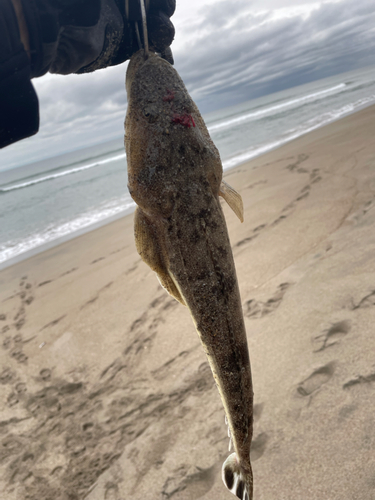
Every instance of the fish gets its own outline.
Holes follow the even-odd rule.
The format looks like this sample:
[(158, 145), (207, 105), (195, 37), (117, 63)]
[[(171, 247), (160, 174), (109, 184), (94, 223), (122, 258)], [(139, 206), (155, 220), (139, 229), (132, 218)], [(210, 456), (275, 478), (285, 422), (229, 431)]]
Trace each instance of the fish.
[(210, 136), (199, 111), (174, 67), (155, 54), (140, 50), (131, 57), (126, 74), (126, 85), (128, 104), (125, 122), (125, 145), (128, 167), (128, 189), (137, 206), (134, 217), (134, 231), (137, 250), (144, 262), (156, 273), (162, 287), (179, 302), (188, 307), (205, 352), (224, 407), (229, 432), (234, 451), (222, 465), (222, 479), (228, 490), (242, 500), (253, 500), (253, 478), (250, 460), (250, 449), (253, 431), (253, 389), (249, 353), (237, 277), (226, 224), (219, 197), (224, 199), (242, 221), (243, 209), (241, 196), (222, 179), (223, 171), (219, 153)]

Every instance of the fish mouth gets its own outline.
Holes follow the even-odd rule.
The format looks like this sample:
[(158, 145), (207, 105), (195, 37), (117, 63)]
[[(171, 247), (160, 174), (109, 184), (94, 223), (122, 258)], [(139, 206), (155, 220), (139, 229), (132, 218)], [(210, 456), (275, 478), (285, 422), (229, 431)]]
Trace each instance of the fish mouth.
[(148, 58), (145, 58), (145, 53), (144, 49), (141, 49), (132, 55), (127, 69), (126, 76), (126, 90), (128, 95), (130, 95), (131, 86), (139, 69), (147, 62), (150, 57), (156, 57), (156, 55), (149, 51)]
[(126, 76), (126, 90), (129, 97), (132, 84), (135, 79), (138, 72), (142, 66), (150, 61), (154, 61), (156, 58), (164, 64), (170, 65), (167, 59), (163, 58), (163, 54), (159, 54), (149, 51), (146, 57), (144, 49), (140, 49), (132, 55), (127, 69)]

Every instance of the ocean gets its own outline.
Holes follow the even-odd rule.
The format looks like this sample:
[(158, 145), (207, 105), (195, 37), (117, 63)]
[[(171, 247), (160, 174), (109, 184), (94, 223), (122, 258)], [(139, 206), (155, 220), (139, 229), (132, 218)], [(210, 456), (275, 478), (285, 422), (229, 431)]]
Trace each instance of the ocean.
[[(127, 189), (127, 177), (126, 158), (122, 138), (0, 173), (0, 269), (29, 255), (106, 223), (134, 210), (135, 206)], [(375, 68), (364, 68), (265, 96), (207, 114), (203, 116), (212, 138), (219, 150), (225, 171), (311, 131), (375, 103)]]

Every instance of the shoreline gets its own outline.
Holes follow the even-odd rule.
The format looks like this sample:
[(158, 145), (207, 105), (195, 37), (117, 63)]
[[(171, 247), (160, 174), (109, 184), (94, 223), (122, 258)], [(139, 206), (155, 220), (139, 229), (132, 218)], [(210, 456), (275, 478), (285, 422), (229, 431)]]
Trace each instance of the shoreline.
[[(0, 262), (0, 271), (25, 260), (37, 254), (42, 253), (59, 245), (95, 230), (118, 219), (128, 216), (135, 211), (135, 206), (127, 209), (122, 212), (74, 231), (66, 235), (57, 238), (21, 253), (2, 262)], [(223, 174), (223, 178), (230, 173), (233, 170), (262, 158), (263, 156), (278, 150), (279, 149), (314, 132), (329, 126), (346, 118), (361, 112), (366, 109), (373, 107), (375, 110), (375, 104), (371, 104), (370, 106), (366, 106), (332, 121), (325, 125), (314, 128), (294, 138), (282, 143), (268, 149), (256, 156), (246, 159), (235, 165), (224, 169)], [(244, 153), (245, 157), (248, 153)], [(230, 159), (226, 161), (230, 163)]]
[(79, 237), (92, 231), (94, 231), (117, 220), (127, 216), (134, 212), (135, 208), (129, 207), (129, 208), (117, 214), (79, 229), (68, 234), (59, 237), (55, 239), (30, 249), (0, 263), (0, 271), (21, 262), (55, 247)]

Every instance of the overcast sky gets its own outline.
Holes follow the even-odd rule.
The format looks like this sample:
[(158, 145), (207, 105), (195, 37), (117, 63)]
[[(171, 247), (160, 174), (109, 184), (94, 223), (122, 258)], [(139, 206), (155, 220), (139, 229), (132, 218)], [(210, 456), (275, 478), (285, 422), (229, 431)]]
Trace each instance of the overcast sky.
[[(175, 41), (172, 46), (177, 69), (194, 99), (203, 113), (318, 79), (366, 66), (375, 64), (375, 0), (177, 0), (177, 9), (172, 19), (176, 29)], [(123, 134), (123, 123), (126, 109), (125, 74), (127, 63), (98, 71), (92, 74), (60, 76), (48, 74), (34, 81), (40, 102), (41, 129), (37, 135), (0, 151), (0, 170), (6, 169), (119, 137)]]

